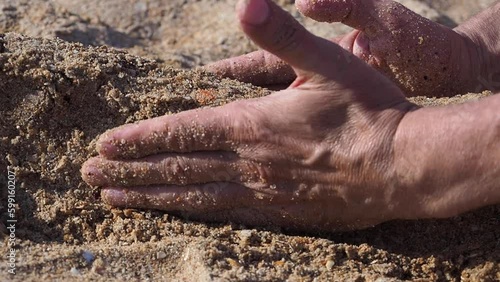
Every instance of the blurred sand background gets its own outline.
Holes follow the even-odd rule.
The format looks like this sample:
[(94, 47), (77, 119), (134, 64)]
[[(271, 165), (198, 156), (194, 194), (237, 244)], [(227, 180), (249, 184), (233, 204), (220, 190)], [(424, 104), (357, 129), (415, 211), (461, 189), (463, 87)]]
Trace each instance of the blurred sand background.
[[(0, 181), (0, 220), (7, 220), (6, 201), (7, 165), (16, 171), (17, 199), (17, 275), (7, 274), (7, 230), (0, 224), (1, 248), (0, 281), (125, 281), (285, 281), (491, 281), (500, 280), (500, 206), (489, 207), (451, 219), (387, 223), (364, 231), (328, 234), (290, 234), (274, 228), (254, 229), (236, 224), (207, 224), (194, 222), (159, 212), (110, 209), (100, 203), (98, 193), (80, 181), (78, 169), (84, 160), (94, 154), (94, 141), (106, 129), (128, 122), (203, 106), (216, 106), (235, 99), (266, 95), (269, 91), (228, 80), (222, 80), (188, 69), (221, 59), (255, 50), (255, 46), (244, 37), (235, 23), (234, 6), (236, 1), (222, 0), (87, 0), (0, 0), (0, 33), (15, 32), (0, 36)], [(495, 1), (437, 0), (402, 0), (401, 2), (422, 15), (452, 28)], [(315, 34), (331, 38), (350, 30), (344, 26), (318, 23), (304, 18), (294, 9), (292, 0), (278, 1)], [(421, 104), (445, 104), (468, 99), (478, 99), (480, 94), (445, 99), (416, 98)], [(101, 44), (127, 51), (116, 51)]]
[[(163, 60), (168, 63), (184, 67), (190, 67), (252, 51), (256, 48), (244, 36), (235, 23), (234, 0), (203, 0), (199, 1), (189, 0), (109, 0), (105, 1), (93, 0), (84, 1), (76, 0), (29, 1), (25, 0), (1, 0), (0, 5), (2, 12), (0, 19), (0, 27), (2, 31), (16, 31), (29, 36), (40, 37), (58, 37), (67, 41), (80, 42), (86, 45), (107, 45), (128, 50), (132, 53)], [(441, 23), (453, 27), (490, 5), (494, 1), (490, 0), (469, 1), (465, 0), (402, 0), (399, 1), (416, 12)], [(292, 0), (279, 0), (277, 1), (308, 27), (309, 30), (318, 35), (331, 38), (344, 33), (350, 29), (340, 24), (334, 25), (316, 22), (302, 17), (295, 9)]]

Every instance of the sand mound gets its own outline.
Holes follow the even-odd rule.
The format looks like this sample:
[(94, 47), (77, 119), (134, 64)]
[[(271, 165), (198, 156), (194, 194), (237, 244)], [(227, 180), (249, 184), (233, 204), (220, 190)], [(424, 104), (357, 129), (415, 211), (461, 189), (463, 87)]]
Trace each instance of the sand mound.
[[(435, 279), (494, 280), (500, 271), (499, 218), (500, 206), (494, 206), (448, 220), (434, 221), (392, 222), (364, 231), (336, 234), (315, 234), (311, 236), (296, 236), (284, 234), (278, 230), (252, 229), (234, 224), (206, 224), (190, 222), (161, 212), (111, 209), (100, 202), (98, 192), (81, 181), (79, 171), (81, 164), (94, 153), (94, 143), (98, 135), (108, 129), (125, 123), (199, 107), (220, 105), (236, 99), (256, 97), (268, 94), (266, 90), (228, 80), (221, 80), (199, 71), (185, 71), (160, 66), (155, 62), (106, 47), (88, 47), (59, 40), (36, 39), (10, 33), (0, 36), (0, 153), (0, 191), (7, 191), (7, 166), (16, 174), (16, 196), (17, 276), (8, 276), (5, 255), (1, 259), (0, 276), (19, 281), (37, 281), (48, 278), (67, 281), (84, 279), (107, 280), (177, 280), (200, 281), (224, 279), (256, 280), (306, 280), (338, 281), (347, 279), (359, 281), (381, 278), (385, 281), (412, 279)], [(469, 95), (447, 99), (415, 98), (421, 104), (444, 104), (479, 98), (483, 95)], [(0, 195), (1, 219), (4, 223), (9, 216), (6, 209), (7, 196), (5, 192)], [(0, 249), (3, 255), (8, 253), (7, 229), (0, 225), (4, 243)]]

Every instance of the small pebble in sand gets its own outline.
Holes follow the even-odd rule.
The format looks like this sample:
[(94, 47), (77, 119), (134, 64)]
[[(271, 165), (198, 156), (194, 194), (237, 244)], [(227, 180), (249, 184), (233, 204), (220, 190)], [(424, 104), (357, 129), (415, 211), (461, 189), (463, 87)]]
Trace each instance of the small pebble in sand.
[(97, 258), (92, 265), (92, 272), (102, 275), (104, 273), (105, 267), (105, 263), (103, 259), (99, 258)]
[(227, 263), (233, 268), (237, 269), (241, 267), (241, 264), (237, 261), (231, 258), (226, 258)]
[(246, 230), (242, 230), (238, 232), (238, 236), (239, 236), (241, 240), (246, 240), (250, 237), (252, 236), (252, 230), (244, 229)]
[(325, 265), (327, 269), (327, 270), (331, 271), (333, 268), (335, 264), (336, 263), (332, 260), (328, 260)]
[(83, 257), (88, 264), (92, 263), (94, 261), (95, 257), (93, 253), (89, 251), (83, 251), (82, 254)]
[(159, 251), (158, 253), (157, 251), (156, 258), (159, 260), (163, 259), (167, 257), (167, 254), (165, 252), (161, 251)]
[(74, 276), (80, 276), (81, 274), (81, 273), (77, 268), (73, 267), (72, 267), (70, 271), (70, 273)]

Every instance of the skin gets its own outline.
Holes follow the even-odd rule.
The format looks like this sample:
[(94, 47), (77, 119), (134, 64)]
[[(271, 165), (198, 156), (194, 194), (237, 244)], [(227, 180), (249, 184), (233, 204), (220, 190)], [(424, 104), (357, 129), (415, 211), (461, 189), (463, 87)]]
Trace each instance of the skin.
[(486, 205), (500, 202), (500, 134), (499, 95), (461, 106), (420, 108), (406, 100), (404, 93), (389, 79), (338, 45), (309, 33), (287, 13), (269, 0), (239, 1), (237, 10), (241, 28), (258, 45), (292, 67), (297, 77), (289, 88), (262, 98), (234, 102), (218, 108), (200, 109), (125, 125), (107, 132), (101, 136), (97, 144), (99, 156), (88, 160), (82, 168), (82, 177), (88, 184), (102, 187), (102, 199), (111, 206), (156, 209), (179, 213), (192, 219), (208, 221), (230, 221), (253, 226), (277, 226), (300, 231), (333, 231), (365, 228), (389, 220), (446, 217)]
[[(352, 0), (345, 1), (333, 0), (314, 1), (306, 0), (296, 0), (296, 5), (299, 11), (306, 16), (321, 22), (341, 22), (355, 29), (350, 33), (331, 40), (383, 73), (400, 87), (407, 96), (448, 96), (485, 90), (500, 90), (500, 84), (494, 82), (500, 79), (500, 66), (494, 58), (496, 49), (487, 49), (498, 43), (498, 31), (483, 18), (489, 17), (493, 19), (498, 7), (489, 9), (479, 16), (461, 25), (455, 29), (451, 29), (422, 17), (396, 2), (387, 0), (372, 1)], [(285, 89), (296, 77), (292, 68), (277, 56), (264, 50), (209, 64), (205, 69), (220, 76), (234, 79), (273, 89)], [(485, 68), (491, 61), (496, 64)], [(485, 37), (485, 29), (489, 34)], [(479, 36), (477, 30), (481, 31)]]

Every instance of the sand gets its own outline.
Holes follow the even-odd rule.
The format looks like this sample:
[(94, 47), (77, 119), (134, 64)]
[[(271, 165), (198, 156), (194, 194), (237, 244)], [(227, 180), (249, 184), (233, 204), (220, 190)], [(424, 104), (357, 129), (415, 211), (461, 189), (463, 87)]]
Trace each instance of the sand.
[[(56, 1), (1, 1), (0, 32), (15, 31), (0, 36), (0, 220), (1, 251), (0, 281), (80, 281), (85, 280), (108, 281), (208, 281), (212, 280), (273, 281), (390, 281), (413, 280), (492, 281), (500, 279), (500, 206), (492, 206), (446, 220), (404, 221), (389, 222), (364, 231), (324, 234), (294, 234), (275, 228), (254, 228), (231, 223), (209, 224), (194, 222), (161, 212), (113, 209), (99, 202), (99, 190), (82, 182), (79, 171), (81, 164), (89, 157), (95, 155), (95, 139), (106, 130), (125, 123), (199, 107), (216, 106), (238, 99), (257, 97), (269, 94), (268, 90), (226, 79), (222, 80), (200, 71), (185, 69), (225, 57), (254, 50), (254, 46), (246, 40), (232, 23), (232, 1), (117, 1)], [(14, 172), (16, 183), (16, 276), (8, 273), (9, 230), (7, 206), (8, 169)], [(457, 7), (445, 9), (448, 0), (429, 8), (422, 2), (411, 6), (421, 13), (449, 25), (459, 23), (473, 8), (464, 4), (464, 11), (456, 17)], [(487, 92), (439, 99), (417, 97), (413, 101), (425, 106), (465, 102), (492, 94)], [(324, 25), (304, 20), (309, 28), (319, 34), (333, 36)], [(291, 1), (278, 1), (292, 11)], [(345, 27), (335, 27), (333, 33), (345, 32)], [(108, 47), (91, 47), (104, 44), (125, 50)], [(53, 39), (56, 35), (67, 41)]]

